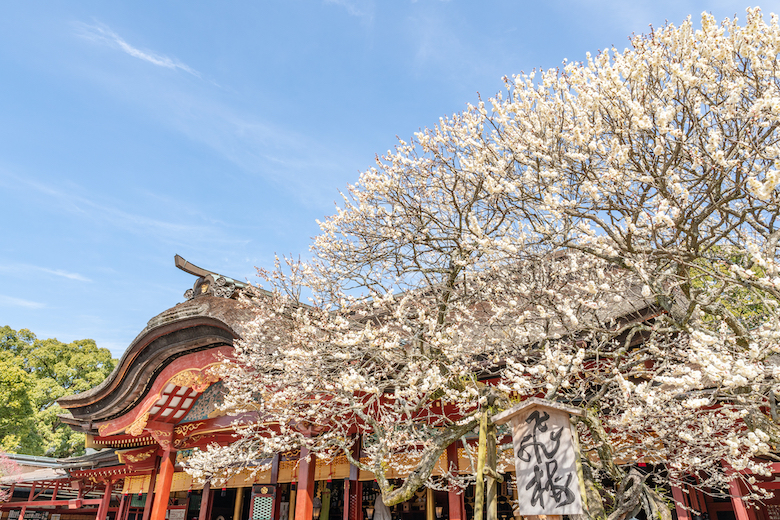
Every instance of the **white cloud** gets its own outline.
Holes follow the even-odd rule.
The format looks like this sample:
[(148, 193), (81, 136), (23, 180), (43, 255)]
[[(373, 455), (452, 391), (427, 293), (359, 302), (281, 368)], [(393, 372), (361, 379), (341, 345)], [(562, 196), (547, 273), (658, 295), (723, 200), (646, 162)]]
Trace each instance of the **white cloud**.
[(374, 17), (374, 4), (373, 0), (324, 0), (326, 4), (332, 4), (337, 5), (343, 8), (351, 15), (362, 19), (367, 22), (372, 22)]
[(281, 124), (238, 111), (226, 104), (198, 95), (177, 91), (175, 96), (162, 93), (155, 114), (165, 116), (163, 121), (192, 140), (206, 145), (247, 173), (259, 176), (285, 190), (305, 205), (320, 204), (330, 209), (330, 203), (337, 194), (333, 187), (343, 182), (342, 177), (346, 160), (344, 149), (335, 149), (320, 137), (308, 135), (289, 124)]
[[(227, 236), (220, 221), (203, 224), (191, 224), (181, 219), (177, 222), (129, 212), (118, 208), (118, 204), (111, 201), (97, 202), (87, 195), (78, 195), (77, 192), (84, 191), (79, 187), (71, 184), (67, 189), (40, 182), (0, 169), (0, 186), (4, 185), (18, 190), (38, 192), (56, 201), (58, 206), (66, 211), (80, 216), (148, 239), (153, 238), (170, 245), (190, 245), (195, 242), (207, 242), (213, 244), (230, 244), (233, 248), (238, 244), (244, 244), (248, 241)], [(0, 271), (25, 268), (80, 281), (92, 281), (82, 275), (61, 270), (19, 264), (14, 265), (0, 265)]]
[(21, 273), (44, 273), (72, 280), (84, 282), (92, 282), (92, 280), (80, 274), (67, 271), (60, 269), (53, 269), (45, 267), (28, 264), (21, 264), (14, 263), (10, 264), (0, 264), (0, 271), (11, 272), (17, 275)]
[(38, 302), (2, 295), (0, 295), (0, 305), (5, 306), (23, 307), (33, 309), (37, 309), (45, 307), (45, 304)]
[[(334, 150), (318, 136), (308, 135), (289, 121), (275, 122), (235, 108), (207, 90), (189, 90), (190, 85), (145, 82), (127, 90), (133, 101), (140, 104), (155, 118), (194, 141), (205, 144), (245, 172), (276, 184), (306, 205), (318, 204), (326, 208), (337, 194), (333, 187), (344, 170), (343, 151)], [(125, 214), (108, 204), (99, 207), (92, 201), (57, 193), (47, 185), (34, 186), (39, 191), (57, 198), (62, 206), (74, 213), (92, 213), (97, 210), (111, 221), (117, 221), (139, 229), (152, 229), (154, 233), (178, 240), (184, 233), (173, 224), (138, 215)], [(175, 61), (170, 58), (134, 48), (107, 26), (98, 21), (92, 25), (77, 23), (79, 33), (90, 41), (120, 49), (127, 53), (161, 66), (172, 67)], [(358, 18), (361, 24), (370, 24), (375, 12), (374, 0), (322, 0), (345, 10), (347, 14)], [(97, 81), (107, 82), (112, 93), (124, 92), (128, 85), (136, 84), (136, 78), (117, 76), (113, 77), (101, 70)], [(205, 77), (204, 80), (222, 89), (227, 89)], [(211, 231), (200, 226), (196, 233), (207, 233)]]
[(31, 266), (41, 271), (50, 274), (62, 277), (73, 280), (85, 282), (92, 282), (92, 280), (82, 275), (77, 273), (73, 273), (62, 270), (56, 269), (51, 269), (40, 267)]
[[(416, 73), (424, 75), (435, 74), (461, 81), (476, 78), (500, 78), (502, 73), (498, 71), (503, 56), (512, 56), (511, 51), (498, 55), (490, 56), (483, 53), (485, 42), (469, 38), (469, 34), (456, 29), (455, 21), (435, 9), (424, 9), (406, 20), (407, 30), (416, 48), (412, 62)], [(494, 36), (487, 38), (487, 41), (496, 41)]]
[(157, 66), (172, 69), (179, 69), (197, 77), (201, 77), (200, 73), (183, 63), (173, 58), (149, 51), (144, 51), (132, 46), (106, 25), (98, 22), (94, 25), (91, 25), (79, 22), (77, 26), (80, 30), (80, 36), (92, 41), (105, 44), (119, 49), (131, 56), (148, 62)]

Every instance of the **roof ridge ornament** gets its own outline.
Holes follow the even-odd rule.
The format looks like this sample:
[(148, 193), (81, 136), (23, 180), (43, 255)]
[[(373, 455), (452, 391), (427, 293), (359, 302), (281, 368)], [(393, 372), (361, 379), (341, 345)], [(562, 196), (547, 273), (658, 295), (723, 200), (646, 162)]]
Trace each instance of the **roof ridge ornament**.
[(175, 264), (176, 267), (189, 274), (199, 277), (204, 277), (209, 274), (219, 276), (218, 273), (206, 270), (188, 262), (187, 260), (180, 256), (181, 255), (176, 254), (174, 258)]
[(248, 285), (221, 274), (198, 267), (177, 254), (174, 258), (176, 267), (190, 274), (198, 277), (193, 287), (184, 293), (184, 297), (189, 300), (202, 296), (208, 295), (225, 298), (230, 298), (237, 294), (237, 290)]

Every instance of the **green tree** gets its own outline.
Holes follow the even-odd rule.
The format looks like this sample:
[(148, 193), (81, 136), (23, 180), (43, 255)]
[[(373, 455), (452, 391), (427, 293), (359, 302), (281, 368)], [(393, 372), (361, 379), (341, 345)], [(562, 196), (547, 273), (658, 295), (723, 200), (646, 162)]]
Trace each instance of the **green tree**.
[(0, 409), (0, 451), (27, 451), (33, 447), (28, 443), (34, 436), (34, 411), (33, 401), (30, 394), (34, 384), (28, 373), (22, 367), (19, 358), (6, 352), (0, 352), (0, 401), (3, 405)]
[(24, 329), (16, 331), (6, 326), (0, 329), (0, 399), (11, 404), (0, 412), (0, 447), (10, 452), (63, 457), (79, 454), (84, 451), (84, 436), (61, 424), (58, 417), (63, 411), (55, 401), (61, 397), (88, 390), (103, 381), (112, 371), (116, 363), (107, 349), (98, 348), (94, 340), (87, 339), (64, 343), (54, 338), (39, 340), (31, 331)]

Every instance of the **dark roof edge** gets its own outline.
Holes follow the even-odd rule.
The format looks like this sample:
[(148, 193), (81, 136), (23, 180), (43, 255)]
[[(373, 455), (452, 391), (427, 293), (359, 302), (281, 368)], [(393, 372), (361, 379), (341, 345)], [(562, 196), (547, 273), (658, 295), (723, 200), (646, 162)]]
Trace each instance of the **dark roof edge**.
[[(240, 337), (230, 326), (220, 319), (198, 313), (193, 315), (186, 315), (179, 318), (173, 317), (169, 320), (150, 328), (148, 326), (138, 335), (125, 352), (112, 373), (101, 383), (89, 390), (75, 394), (62, 397), (56, 401), (64, 408), (77, 408), (98, 401), (109, 394), (115, 388), (121, 384), (131, 365), (139, 357), (140, 353), (156, 339), (181, 329), (202, 325), (210, 325), (224, 330), (230, 333), (236, 340)], [(170, 310), (157, 316), (166, 315)]]

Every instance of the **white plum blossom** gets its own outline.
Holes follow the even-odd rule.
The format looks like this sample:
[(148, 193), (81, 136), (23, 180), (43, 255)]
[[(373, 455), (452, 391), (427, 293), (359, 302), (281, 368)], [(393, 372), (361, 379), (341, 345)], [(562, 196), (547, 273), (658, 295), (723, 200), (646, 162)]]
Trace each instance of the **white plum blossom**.
[[(506, 90), (402, 141), (348, 187), (335, 214), (321, 221), (309, 262), (287, 262), (265, 276), (271, 291), (251, 290), (248, 298), (258, 311), (223, 374), (228, 391), (225, 410), (254, 410), (258, 421), (238, 426), (239, 440), (232, 446), (211, 448), (189, 462), (196, 476), (257, 460), (283, 449), (304, 445), (323, 459), (343, 455), (360, 468), (374, 473), (387, 505), (405, 500), (420, 486), (467, 485), (471, 477), (450, 472), (435, 480), (430, 475), (448, 445), (470, 435), (484, 410), (496, 411), (532, 395), (581, 407), (585, 415), (578, 423), (591, 518), (604, 514), (595, 482), (605, 477), (616, 487), (599, 486), (614, 506), (608, 520), (622, 518), (640, 502), (649, 516), (671, 517), (656, 484), (677, 483), (695, 471), (700, 486), (724, 490), (743, 468), (764, 475), (780, 441), (775, 399), (780, 371), (780, 190), (780, 81), (776, 74), (780, 29), (774, 15), (767, 23), (758, 9), (749, 9), (744, 23), (702, 15), (700, 29), (689, 19), (634, 38), (630, 50), (611, 49), (556, 69), (505, 78)], [(664, 471), (622, 494), (620, 483), (638, 476), (622, 465), (630, 461), (645, 461)], [(354, 457), (360, 441), (362, 458)]]

